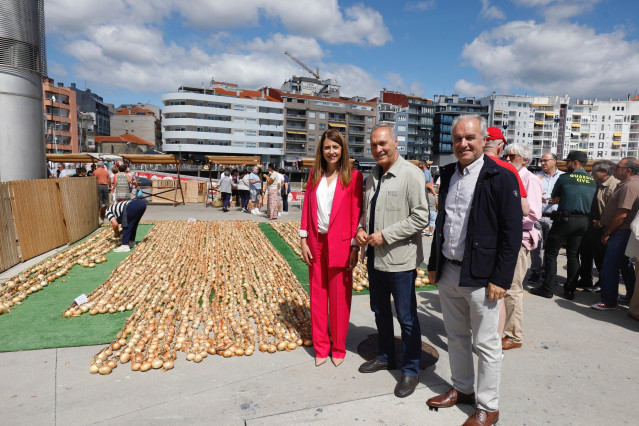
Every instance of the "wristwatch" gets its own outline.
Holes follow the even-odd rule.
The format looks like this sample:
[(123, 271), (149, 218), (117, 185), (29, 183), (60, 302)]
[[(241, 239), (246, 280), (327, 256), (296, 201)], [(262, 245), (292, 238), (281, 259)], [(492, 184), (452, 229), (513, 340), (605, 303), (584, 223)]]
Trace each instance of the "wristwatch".
[(351, 249), (354, 251), (359, 251), (360, 249), (360, 247), (358, 246), (351, 246)]

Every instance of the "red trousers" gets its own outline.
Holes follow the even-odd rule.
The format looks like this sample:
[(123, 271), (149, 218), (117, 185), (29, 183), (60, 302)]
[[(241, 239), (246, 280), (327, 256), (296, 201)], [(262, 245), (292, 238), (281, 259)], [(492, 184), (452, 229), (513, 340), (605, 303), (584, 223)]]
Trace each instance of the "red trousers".
[(309, 268), (311, 315), (313, 343), (316, 357), (323, 358), (328, 357), (332, 342), (332, 357), (337, 358), (345, 358), (345, 347), (349, 324), (352, 294), (352, 271), (345, 268), (328, 268), (329, 242), (326, 234), (319, 234), (318, 246), (313, 254), (313, 262)]

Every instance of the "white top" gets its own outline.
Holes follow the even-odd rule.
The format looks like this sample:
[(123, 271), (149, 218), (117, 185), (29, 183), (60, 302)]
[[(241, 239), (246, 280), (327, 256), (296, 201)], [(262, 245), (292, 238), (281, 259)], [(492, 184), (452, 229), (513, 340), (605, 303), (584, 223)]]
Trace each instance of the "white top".
[(237, 189), (239, 190), (243, 190), (248, 191), (249, 189), (250, 184), (249, 179), (249, 173), (245, 174), (243, 178), (238, 181)]
[(327, 234), (329, 225), (331, 211), (337, 182), (337, 176), (329, 186), (325, 176), (323, 176), (317, 188), (316, 192), (318, 209), (317, 213), (318, 219), (318, 232), (321, 234)]

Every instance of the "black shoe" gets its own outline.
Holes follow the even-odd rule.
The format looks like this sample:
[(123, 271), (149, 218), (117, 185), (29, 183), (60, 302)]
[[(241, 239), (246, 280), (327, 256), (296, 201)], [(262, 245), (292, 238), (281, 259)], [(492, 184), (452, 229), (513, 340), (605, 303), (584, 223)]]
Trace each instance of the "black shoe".
[(535, 295), (547, 298), (552, 298), (554, 293), (546, 291), (543, 286), (539, 287), (533, 288), (529, 290), (529, 293)]
[(536, 283), (540, 281), (541, 279), (541, 275), (537, 273), (531, 273), (527, 279), (528, 282), (531, 283)]
[(373, 359), (365, 362), (366, 363), (361, 364), (358, 370), (361, 373), (373, 373), (382, 370), (390, 370), (395, 369), (394, 363), (390, 363), (382, 361), (377, 358)]
[(410, 376), (402, 373), (402, 377), (396, 386), (394, 392), (395, 396), (402, 398), (406, 397), (412, 394), (419, 383), (419, 378), (414, 376)]
[(564, 291), (564, 298), (566, 298), (568, 300), (574, 300), (575, 294), (575, 290), (565, 288)]

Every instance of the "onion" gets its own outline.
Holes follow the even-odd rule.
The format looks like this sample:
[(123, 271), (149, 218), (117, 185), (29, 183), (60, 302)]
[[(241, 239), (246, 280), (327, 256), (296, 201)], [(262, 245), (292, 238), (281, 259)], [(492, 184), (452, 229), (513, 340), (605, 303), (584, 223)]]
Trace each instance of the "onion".
[(99, 369), (100, 368), (96, 365), (92, 363), (90, 366), (90, 372), (91, 374), (95, 374), (98, 373)]
[(110, 374), (112, 370), (109, 366), (104, 366), (104, 365), (98, 368), (100, 369), (98, 370), (101, 375), (106, 375)]

